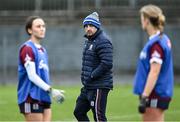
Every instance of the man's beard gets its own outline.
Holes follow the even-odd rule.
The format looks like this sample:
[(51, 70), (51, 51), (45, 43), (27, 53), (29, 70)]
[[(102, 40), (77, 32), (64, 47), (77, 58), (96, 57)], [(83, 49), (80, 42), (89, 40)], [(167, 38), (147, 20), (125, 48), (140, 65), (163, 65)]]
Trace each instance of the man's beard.
[(87, 36), (92, 36), (94, 34), (90, 31), (88, 31), (87, 34)]

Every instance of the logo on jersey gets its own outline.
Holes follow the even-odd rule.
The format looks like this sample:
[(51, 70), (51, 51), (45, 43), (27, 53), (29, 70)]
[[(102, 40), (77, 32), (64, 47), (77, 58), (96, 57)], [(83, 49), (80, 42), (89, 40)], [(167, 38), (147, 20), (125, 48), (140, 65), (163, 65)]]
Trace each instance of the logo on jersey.
[(152, 53), (152, 57), (155, 57), (160, 58), (161, 56), (156, 50)]
[(42, 49), (38, 49), (39, 54), (40, 53), (44, 53)]
[(144, 53), (143, 50), (140, 54), (140, 59), (146, 59), (147, 55), (145, 51)]
[(26, 53), (25, 62), (27, 62), (31, 61), (31, 57), (27, 54)]
[(168, 47), (171, 49), (172, 45), (171, 46), (171, 41), (169, 39), (167, 42)]
[(46, 63), (42, 60), (41, 60), (39, 64), (39, 68), (41, 69), (45, 69), (45, 70), (49, 71), (49, 69)]

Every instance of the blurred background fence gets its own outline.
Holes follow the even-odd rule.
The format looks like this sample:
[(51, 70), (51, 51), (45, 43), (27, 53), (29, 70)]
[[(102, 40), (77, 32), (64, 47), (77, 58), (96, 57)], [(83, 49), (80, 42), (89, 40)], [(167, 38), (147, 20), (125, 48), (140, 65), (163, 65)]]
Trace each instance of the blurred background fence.
[(178, 77), (180, 73), (180, 54), (179, 56), (180, 48), (180, 17), (179, 13), (180, 9), (180, 0), (1, 0), (0, 9), (0, 58), (1, 56), (0, 65), (0, 83), (4, 84), (12, 79), (17, 78), (18, 49), (20, 45), (28, 39), (24, 29), (24, 24), (27, 17), (33, 15), (39, 15), (44, 18), (47, 23), (47, 30), (46, 37), (43, 41), (43, 45), (47, 48), (49, 55), (49, 61), (52, 75), (65, 73), (66, 74), (75, 74), (80, 75), (82, 51), (84, 40), (83, 35), (84, 35), (82, 23), (83, 19), (92, 12), (97, 11), (100, 16), (100, 20), (103, 26), (102, 27), (108, 34), (112, 40), (114, 48), (114, 69), (115, 75), (124, 74), (133, 74), (135, 71), (137, 58), (144, 43), (146, 42), (147, 36), (141, 29), (139, 15), (139, 8), (146, 4), (152, 4), (159, 5), (163, 10), (167, 21), (165, 31), (169, 36), (173, 45), (173, 52), (175, 73)]

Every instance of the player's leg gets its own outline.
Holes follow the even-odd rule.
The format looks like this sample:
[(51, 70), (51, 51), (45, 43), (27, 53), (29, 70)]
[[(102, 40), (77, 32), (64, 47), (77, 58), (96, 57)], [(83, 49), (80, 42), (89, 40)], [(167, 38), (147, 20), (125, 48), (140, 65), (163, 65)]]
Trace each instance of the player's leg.
[(153, 98), (148, 101), (150, 101), (148, 107), (147, 106), (146, 111), (142, 116), (143, 121), (159, 121), (163, 122), (164, 120), (164, 111), (168, 109), (170, 101), (170, 99), (164, 99), (160, 97), (158, 98)]
[(37, 103), (31, 103), (25, 102), (19, 105), (20, 111), (24, 116), (26, 121), (30, 121), (28, 122), (33, 121), (43, 121), (43, 107)]
[(154, 108), (147, 108), (146, 111), (147, 112), (143, 114), (143, 120), (144, 122), (149, 121), (158, 121), (163, 122), (164, 120), (164, 111), (162, 109)]
[(51, 106), (49, 103), (43, 102), (43, 106), (44, 110), (43, 115), (43, 121), (48, 122), (52, 121), (51, 120), (52, 115)]
[(29, 96), (28, 96), (27, 100), (24, 102), (20, 104), (19, 103), (20, 114), (21, 112), (24, 116), (26, 121), (43, 121), (44, 106), (37, 100), (33, 99)]
[(24, 114), (25, 118), (26, 121), (29, 122), (41, 121), (42, 122), (43, 120), (43, 114), (41, 113), (26, 113), (28, 114)]
[(81, 92), (80, 96), (78, 97), (76, 101), (76, 105), (74, 111), (74, 115), (78, 121), (89, 121), (89, 119), (87, 115), (87, 113), (90, 109), (89, 101), (87, 100), (85, 91), (82, 89)]
[(38, 103), (32, 104), (31, 102), (31, 113), (26, 113), (24, 114), (25, 116), (26, 121), (41, 121), (50, 122), (51, 120), (51, 111), (50, 104), (43, 104), (43, 106), (41, 102), (41, 104), (36, 104)]
[(90, 105), (92, 106), (93, 116), (95, 121), (107, 121), (106, 114), (107, 97), (109, 92), (109, 89), (97, 89), (95, 93), (95, 97), (96, 95), (95, 99), (94, 106)]
[(50, 122), (51, 120), (52, 112), (50, 108), (48, 109), (44, 109), (43, 117), (43, 121), (46, 122)]

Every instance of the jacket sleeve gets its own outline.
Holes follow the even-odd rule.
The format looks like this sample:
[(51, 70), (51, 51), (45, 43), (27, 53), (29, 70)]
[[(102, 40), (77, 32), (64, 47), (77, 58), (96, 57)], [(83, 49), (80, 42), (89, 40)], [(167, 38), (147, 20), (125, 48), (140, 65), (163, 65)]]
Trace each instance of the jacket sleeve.
[(96, 78), (100, 77), (110, 70), (112, 69), (113, 65), (113, 47), (110, 41), (108, 40), (105, 40), (101, 41), (98, 43), (96, 48), (97, 54), (100, 59), (100, 63), (96, 69), (91, 73), (91, 77), (92, 79), (96, 79)]

